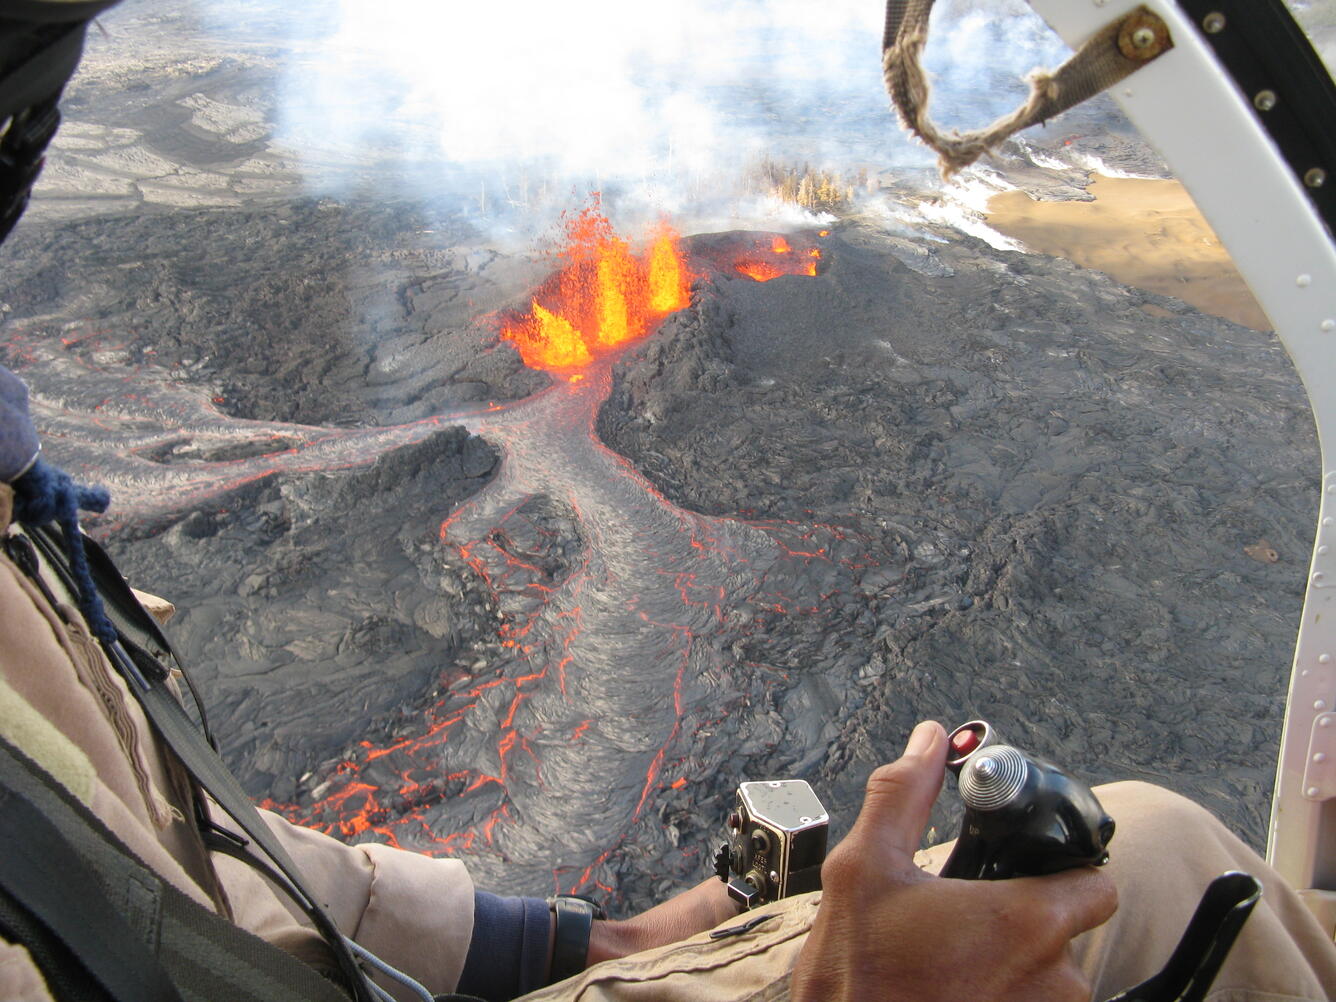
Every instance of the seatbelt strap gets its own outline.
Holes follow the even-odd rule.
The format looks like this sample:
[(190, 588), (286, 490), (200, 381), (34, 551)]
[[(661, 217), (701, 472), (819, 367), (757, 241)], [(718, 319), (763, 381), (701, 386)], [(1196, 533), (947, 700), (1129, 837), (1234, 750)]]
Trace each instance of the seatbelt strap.
[[(162, 637), (104, 550), (87, 536), (83, 541), (94, 581), (106, 605), (106, 613), (121, 636), (121, 642), (103, 645), (110, 662), (124, 677), (156, 731), (194, 779), (270, 860), (287, 881), (281, 888), (292, 895), (330, 947), (357, 1002), (378, 1002), (379, 998), (329, 914), (306, 889), (297, 866), (260, 815), (248, 795), (166, 685), (167, 672), (129, 637), (147, 630)], [(49, 563), (64, 571), (64, 554), (53, 529), (45, 526), (32, 532)]]
[[(349, 1002), (346, 994), (311, 967), (202, 906), (145, 866), (88, 808), (16, 748), (0, 738), (0, 838), (7, 849), (0, 856), (0, 919), (5, 935), (28, 947), (58, 998), (162, 1002)], [(55, 937), (64, 951), (54, 951), (33, 924)], [(70, 957), (97, 983), (93, 986), (69, 967)]]
[(0, 841), (6, 848), (0, 855), (0, 886), (69, 950), (115, 1002), (181, 1002), (181, 997), (153, 954), (102, 894), (90, 893), (98, 884), (93, 873), (54, 826), (29, 802), (0, 787)]

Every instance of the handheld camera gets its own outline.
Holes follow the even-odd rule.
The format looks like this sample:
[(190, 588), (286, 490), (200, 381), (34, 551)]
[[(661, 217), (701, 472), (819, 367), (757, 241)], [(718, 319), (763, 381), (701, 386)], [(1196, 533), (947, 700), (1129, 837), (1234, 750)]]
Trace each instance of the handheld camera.
[(798, 779), (763, 782), (745, 782), (738, 787), (735, 805), (727, 818), (728, 841), (717, 851), (716, 874), (727, 883), (729, 896), (745, 908), (752, 908), (791, 895), (817, 890), (821, 887), (820, 870), (826, 854), (829, 816), (807, 782)]

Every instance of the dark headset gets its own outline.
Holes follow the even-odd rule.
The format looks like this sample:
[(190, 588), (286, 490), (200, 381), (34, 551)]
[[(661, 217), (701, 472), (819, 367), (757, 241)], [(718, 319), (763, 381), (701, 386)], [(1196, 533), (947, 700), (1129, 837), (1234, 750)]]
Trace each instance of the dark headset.
[(6, 0), (0, 12), (0, 241), (4, 240), (26, 208), (33, 186), (43, 166), (45, 152), (61, 121), (57, 103), (79, 62), (87, 28), (92, 19), (119, 0)]

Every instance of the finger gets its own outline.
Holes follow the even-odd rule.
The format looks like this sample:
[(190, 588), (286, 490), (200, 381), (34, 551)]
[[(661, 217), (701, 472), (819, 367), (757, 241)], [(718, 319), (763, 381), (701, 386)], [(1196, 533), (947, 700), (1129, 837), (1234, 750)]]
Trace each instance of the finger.
[(933, 805), (942, 786), (947, 747), (946, 734), (941, 725), (933, 721), (925, 721), (915, 728), (900, 759), (875, 770), (869, 778), (864, 802), (853, 831), (858, 837), (872, 839), (883, 845), (911, 856), (918, 848)]
[(1117, 890), (1111, 878), (1105, 873), (1092, 867), (1081, 867), (1050, 876), (1020, 878), (1007, 882), (1015, 885), (1036, 899), (1034, 907), (1045, 912), (1056, 936), (1064, 941), (1103, 924), (1117, 911)]

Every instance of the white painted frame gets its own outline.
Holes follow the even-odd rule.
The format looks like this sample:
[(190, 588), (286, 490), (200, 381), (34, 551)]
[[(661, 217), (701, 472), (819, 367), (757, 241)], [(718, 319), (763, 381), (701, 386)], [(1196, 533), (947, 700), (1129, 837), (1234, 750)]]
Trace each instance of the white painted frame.
[(1160, 151), (1222, 240), (1271, 321), (1295, 365), (1310, 398), (1320, 446), (1323, 475), (1319, 521), (1293, 664), (1268, 836), (1268, 860), (1300, 891), (1331, 932), (1336, 921), (1336, 750), (1336, 532), (1336, 314), (1336, 252), (1325, 227), (1246, 100), (1219, 65), (1197, 29), (1173, 0), (1029, 0), (1030, 4), (1073, 49), (1113, 20), (1145, 4), (1167, 22), (1175, 47), (1109, 91), (1144, 137)]

